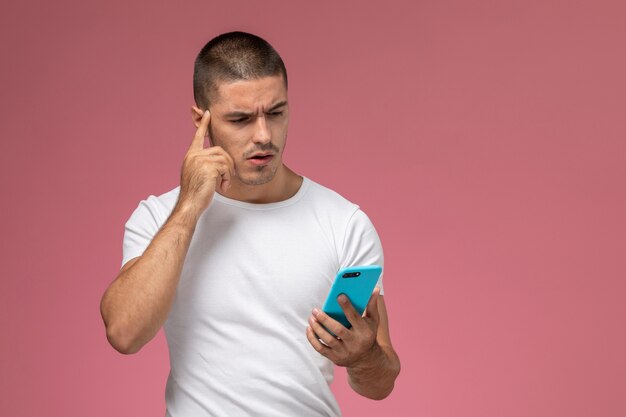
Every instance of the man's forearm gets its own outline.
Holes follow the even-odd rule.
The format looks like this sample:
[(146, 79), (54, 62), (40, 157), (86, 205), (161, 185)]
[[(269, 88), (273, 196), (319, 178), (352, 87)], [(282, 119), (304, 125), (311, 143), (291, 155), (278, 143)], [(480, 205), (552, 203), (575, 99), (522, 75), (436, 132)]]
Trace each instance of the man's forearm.
[(183, 265), (198, 217), (193, 210), (177, 206), (140, 258), (126, 270), (121, 273), (105, 292), (101, 305), (101, 310), (110, 343), (121, 353), (134, 353), (154, 337), (165, 321), (171, 308)]
[(349, 384), (357, 393), (371, 399), (378, 400), (382, 400), (392, 392), (395, 381), (400, 371), (400, 363), (397, 355), (391, 347), (381, 346), (376, 343), (370, 353), (355, 365), (347, 368)]

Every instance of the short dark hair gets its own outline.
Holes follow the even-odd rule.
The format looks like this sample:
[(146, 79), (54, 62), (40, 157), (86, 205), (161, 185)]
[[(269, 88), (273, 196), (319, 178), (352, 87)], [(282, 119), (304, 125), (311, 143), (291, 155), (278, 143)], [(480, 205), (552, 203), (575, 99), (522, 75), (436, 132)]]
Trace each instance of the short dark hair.
[(193, 80), (194, 98), (197, 106), (203, 109), (208, 108), (210, 99), (218, 89), (218, 82), (229, 82), (241, 80), (250, 80), (282, 74), (286, 88), (287, 86), (287, 75), (285, 66), (281, 58), (274, 48), (265, 40), (255, 35), (239, 31), (221, 34), (209, 41), (202, 49), (195, 60)]

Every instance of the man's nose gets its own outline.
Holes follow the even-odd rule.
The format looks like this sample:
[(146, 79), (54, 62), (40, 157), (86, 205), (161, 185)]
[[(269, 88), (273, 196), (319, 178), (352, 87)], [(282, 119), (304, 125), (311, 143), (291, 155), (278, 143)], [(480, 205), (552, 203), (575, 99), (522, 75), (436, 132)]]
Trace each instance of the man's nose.
[(259, 143), (263, 144), (271, 141), (271, 135), (269, 130), (267, 124), (265, 116), (261, 116), (256, 118), (255, 128), (253, 140), (255, 143)]

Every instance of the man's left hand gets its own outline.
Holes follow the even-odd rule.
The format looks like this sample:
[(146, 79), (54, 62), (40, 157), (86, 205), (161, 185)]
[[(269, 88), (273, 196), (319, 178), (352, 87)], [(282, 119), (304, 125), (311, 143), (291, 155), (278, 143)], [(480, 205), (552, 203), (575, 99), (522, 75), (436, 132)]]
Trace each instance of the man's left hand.
[[(306, 332), (307, 338), (315, 350), (332, 361), (338, 366), (349, 367), (357, 366), (359, 362), (366, 361), (377, 352), (376, 337), (379, 323), (378, 300), (380, 289), (376, 288), (371, 296), (363, 316), (360, 316), (345, 294), (338, 296), (338, 301), (346, 317), (352, 326), (349, 330), (340, 323), (318, 309), (314, 309), (312, 314), (309, 318), (309, 326)], [(329, 329), (334, 335), (329, 333)]]

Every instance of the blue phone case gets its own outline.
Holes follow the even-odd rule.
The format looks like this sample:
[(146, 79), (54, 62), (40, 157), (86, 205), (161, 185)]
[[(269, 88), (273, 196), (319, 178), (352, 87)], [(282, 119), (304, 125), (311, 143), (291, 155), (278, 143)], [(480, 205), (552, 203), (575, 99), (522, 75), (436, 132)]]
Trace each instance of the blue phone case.
[(335, 280), (323, 307), (323, 311), (331, 317), (339, 322), (347, 328), (352, 328), (336, 298), (341, 294), (347, 295), (350, 301), (359, 314), (363, 314), (366, 307), (382, 271), (381, 267), (377, 265), (371, 266), (357, 266), (341, 269), (337, 274)]

